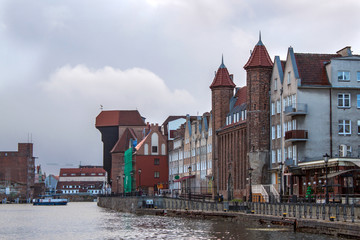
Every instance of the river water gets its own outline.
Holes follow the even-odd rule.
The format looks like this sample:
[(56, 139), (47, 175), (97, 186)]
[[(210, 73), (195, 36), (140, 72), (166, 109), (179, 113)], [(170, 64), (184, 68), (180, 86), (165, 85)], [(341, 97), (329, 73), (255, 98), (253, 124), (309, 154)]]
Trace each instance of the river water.
[(69, 239), (100, 239), (205, 239), (233, 239), (256, 240), (267, 240), (272, 239), (279, 240), (297, 239), (325, 240), (340, 239), (327, 236), (292, 232), (290, 228), (277, 227), (244, 222), (240, 224), (231, 222), (203, 220), (157, 216), (139, 216), (134, 214), (117, 212), (99, 207), (94, 203), (75, 203), (71, 202), (66, 206), (33, 206), (29, 204), (14, 204), (0, 205), (0, 239), (8, 240), (17, 239), (35, 240), (44, 239), (60, 240)]

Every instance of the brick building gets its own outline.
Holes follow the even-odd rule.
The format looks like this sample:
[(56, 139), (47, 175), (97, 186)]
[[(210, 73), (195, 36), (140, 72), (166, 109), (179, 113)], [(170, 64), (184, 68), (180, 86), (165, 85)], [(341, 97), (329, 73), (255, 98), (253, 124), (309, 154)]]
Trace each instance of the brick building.
[(270, 82), (273, 64), (265, 47), (260, 38), (258, 42), (255, 46), (248, 61), (243, 68), (247, 71), (247, 87), (239, 88), (234, 92), (235, 86), (232, 76), (228, 71), (223, 62), (223, 60), (210, 87), (212, 94), (212, 125), (216, 132), (213, 136), (213, 143), (214, 147), (213, 156), (213, 175), (215, 180), (216, 192), (223, 195), (226, 199), (239, 198), (249, 195), (249, 181), (247, 181), (249, 174), (249, 169), (252, 169), (252, 185), (258, 185), (268, 182), (269, 143), (269, 98)]
[(150, 195), (154, 195), (156, 192), (160, 192), (161, 189), (168, 189), (168, 176), (169, 170), (167, 150), (167, 141), (166, 136), (163, 135), (158, 124), (152, 124), (147, 128), (148, 132), (144, 138), (136, 146), (134, 150), (133, 156), (133, 160), (134, 164), (133, 169), (135, 176), (134, 180), (136, 181), (135, 188), (136, 190), (141, 191)]
[(12, 198), (28, 199), (33, 197), (34, 186), (35, 176), (35, 158), (33, 155), (33, 143), (18, 143), (18, 151), (8, 151), (0, 152), (0, 185), (1, 193), (3, 197)]
[(145, 118), (141, 117), (140, 113), (136, 110), (116, 110), (112, 111), (102, 111), (96, 118), (96, 128), (101, 132), (103, 145), (103, 166), (108, 175), (108, 182), (111, 183), (113, 190), (120, 189), (117, 185), (119, 182), (119, 177), (122, 177), (123, 166), (124, 162), (124, 153), (129, 147), (130, 139), (142, 139), (144, 135), (145, 122)]

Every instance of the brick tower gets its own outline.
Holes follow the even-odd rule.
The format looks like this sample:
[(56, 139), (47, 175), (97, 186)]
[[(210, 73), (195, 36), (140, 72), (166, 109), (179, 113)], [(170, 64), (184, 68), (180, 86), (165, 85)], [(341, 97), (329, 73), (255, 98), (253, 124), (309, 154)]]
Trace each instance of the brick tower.
[[(214, 181), (213, 190), (216, 190), (216, 194), (219, 192), (218, 187), (219, 175), (218, 170), (218, 141), (216, 135), (216, 130), (224, 126), (226, 122), (226, 116), (229, 111), (230, 100), (233, 95), (234, 90), (235, 86), (232, 79), (232, 75), (230, 75), (224, 63), (222, 57), (222, 62), (216, 73), (215, 77), (210, 87), (212, 94), (212, 127), (213, 133), (212, 137), (213, 151), (212, 164)], [(212, 192), (215, 193), (215, 191)]]
[(270, 82), (273, 64), (265, 47), (261, 40), (261, 35), (259, 35), (259, 40), (254, 48), (248, 61), (244, 67), (247, 73), (247, 117), (248, 159), (250, 167), (254, 170), (252, 175), (253, 177), (252, 183), (257, 184), (266, 183), (268, 180), (267, 175), (269, 160), (270, 138), (270, 113), (269, 100)]

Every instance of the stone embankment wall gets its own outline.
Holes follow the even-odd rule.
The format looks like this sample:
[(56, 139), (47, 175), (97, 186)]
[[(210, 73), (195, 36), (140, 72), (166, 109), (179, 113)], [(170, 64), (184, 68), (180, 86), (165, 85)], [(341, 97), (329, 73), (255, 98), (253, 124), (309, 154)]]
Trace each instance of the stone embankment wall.
[(98, 206), (100, 207), (109, 208), (117, 211), (126, 212), (135, 212), (135, 211), (138, 207), (138, 200), (140, 200), (136, 197), (129, 197), (125, 198), (117, 197), (99, 197), (97, 203)]
[[(310, 205), (301, 205), (297, 204), (293, 205), (285, 204), (244, 203), (235, 206), (231, 203), (227, 202), (215, 203), (217, 202), (206, 202), (192, 201), (177, 199), (138, 197), (128, 197), (124, 198), (118, 197), (100, 197), (98, 200), (98, 206), (124, 212), (133, 212), (139, 214), (157, 215), (168, 216), (223, 220), (235, 222), (252, 221), (262, 224), (270, 224), (287, 226), (295, 231), (322, 234), (360, 239), (360, 219), (358, 213), (360, 208), (348, 206), (346, 209), (340, 205), (336, 211), (336, 206), (322, 208)], [(153, 200), (152, 208), (147, 208), (146, 200)], [(333, 221), (330, 221), (330, 216), (334, 216)], [(283, 213), (287, 213), (285, 217)]]

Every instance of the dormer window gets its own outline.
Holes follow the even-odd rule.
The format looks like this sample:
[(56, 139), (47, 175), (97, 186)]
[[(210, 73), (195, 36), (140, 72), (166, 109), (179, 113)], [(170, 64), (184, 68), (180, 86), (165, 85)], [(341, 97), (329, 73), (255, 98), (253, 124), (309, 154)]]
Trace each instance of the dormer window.
[(350, 72), (348, 71), (338, 71), (338, 81), (350, 81)]

